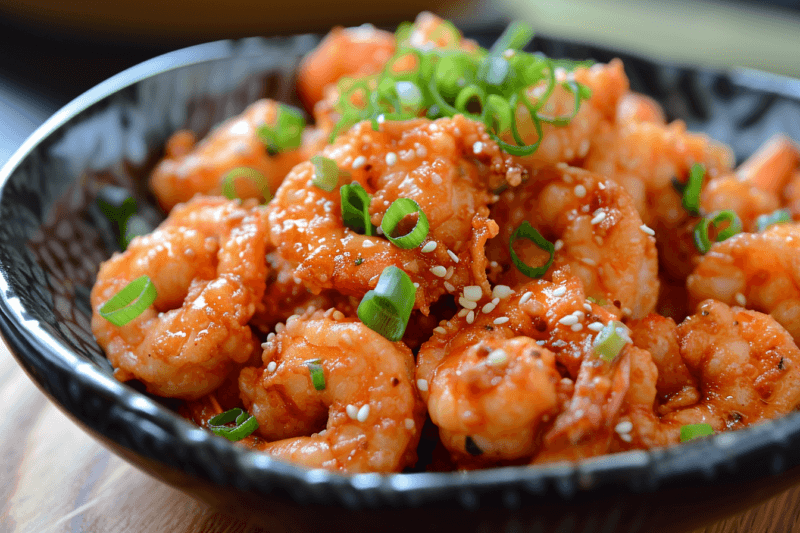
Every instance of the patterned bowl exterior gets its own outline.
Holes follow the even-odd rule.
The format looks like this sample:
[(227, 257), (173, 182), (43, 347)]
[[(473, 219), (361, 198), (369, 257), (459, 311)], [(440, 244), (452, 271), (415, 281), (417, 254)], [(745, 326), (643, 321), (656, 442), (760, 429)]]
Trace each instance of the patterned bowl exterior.
[[(318, 42), (316, 36), (215, 42), (164, 55), (128, 70), (95, 87), (59, 111), (30, 137), (0, 172), (0, 330), (21, 366), (45, 393), (78, 424), (112, 450), (144, 470), (205, 501), (249, 514), (273, 531), (339, 530), (350, 531), (457, 528), (463, 531), (682, 531), (722, 517), (786, 489), (800, 477), (800, 415), (795, 414), (743, 430), (676, 447), (612, 455), (581, 462), (458, 473), (416, 473), (342, 476), (319, 470), (308, 470), (238, 448), (183, 420), (170, 409), (171, 403), (114, 380), (111, 367), (91, 335), (89, 295), (99, 263), (116, 249), (106, 222), (93, 206), (99, 188), (111, 184), (127, 188), (153, 223), (162, 217), (143, 185), (171, 133), (183, 127), (201, 134), (263, 95), (296, 104), (293, 73), (300, 57)], [(606, 50), (537, 38), (532, 47), (555, 57), (609, 59), (621, 55), (634, 89), (651, 95), (664, 105), (668, 115), (733, 146), (741, 161), (773, 133), (784, 132), (800, 140), (800, 82), (750, 71), (718, 72), (667, 65)], [(473, 35), (485, 44), (498, 36), (495, 30)]]

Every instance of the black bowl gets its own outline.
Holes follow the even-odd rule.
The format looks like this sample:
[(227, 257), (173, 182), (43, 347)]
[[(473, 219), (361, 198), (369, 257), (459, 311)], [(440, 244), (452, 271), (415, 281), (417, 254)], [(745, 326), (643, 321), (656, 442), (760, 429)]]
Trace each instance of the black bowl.
[[(145, 178), (160, 156), (167, 137), (185, 126), (201, 134), (263, 95), (296, 104), (293, 73), (300, 57), (316, 44), (317, 37), (301, 36), (287, 39), (254, 39), (209, 43), (165, 55), (128, 70), (90, 90), (54, 115), (26, 141), (0, 172), (0, 308), (2, 333), (20, 365), (53, 402), (100, 442), (145, 471), (209, 503), (250, 514), (274, 531), (441, 529), (468, 531), (681, 531), (715, 520), (776, 494), (800, 479), (800, 414), (675, 447), (611, 455), (581, 462), (458, 473), (421, 473), (342, 476), (319, 470), (309, 470), (241, 449), (183, 420), (164, 402), (113, 379), (111, 367), (91, 335), (89, 294), (98, 266), (116, 247), (106, 224), (93, 207), (99, 189), (110, 184), (126, 188), (137, 199), (145, 217), (156, 223), (162, 217), (145, 188)], [(800, 140), (800, 81), (744, 71), (724, 73), (669, 65), (594, 48), (537, 38), (533, 47), (555, 57), (590, 58), (602, 61), (621, 55), (634, 89), (652, 95), (663, 104), (670, 118), (683, 118), (693, 128), (732, 145), (741, 160), (775, 132), (784, 132)], [(480, 41), (492, 41), (497, 31), (474, 35)]]

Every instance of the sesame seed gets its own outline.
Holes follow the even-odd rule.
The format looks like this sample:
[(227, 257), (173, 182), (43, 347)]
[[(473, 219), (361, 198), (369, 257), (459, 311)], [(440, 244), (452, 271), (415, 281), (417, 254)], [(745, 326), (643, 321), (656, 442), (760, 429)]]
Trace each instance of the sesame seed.
[(455, 263), (459, 263), (459, 259), (457, 255), (455, 253), (448, 249), (447, 252), (449, 256)]
[(268, 342), (263, 342), (265, 343), (261, 343), (261, 348), (263, 349), (267, 349), (269, 347), (270, 343)]
[(485, 314), (487, 314), (491, 312), (495, 309), (496, 305), (490, 302), (489, 302), (482, 307), (481, 311)]
[(594, 322), (588, 325), (587, 324), (587, 329), (597, 332), (601, 331), (604, 327), (604, 324), (600, 322)]
[(554, 244), (554, 250), (557, 251), (561, 250), (563, 248), (564, 244), (564, 242), (560, 239), (558, 239)]
[(564, 317), (563, 317), (558, 321), (559, 323), (567, 326), (571, 326), (578, 323), (579, 319), (575, 316), (573, 315), (568, 315)]
[(632, 310), (631, 309), (627, 307), (623, 307), (621, 310), (623, 315), (628, 316), (629, 316), (632, 314)]
[(651, 236), (655, 236), (655, 231), (649, 227), (645, 224), (641, 224), (640, 228), (643, 232)]
[(582, 184), (581, 186), (580, 184), (575, 186), (574, 191), (575, 196), (579, 198), (583, 198), (585, 197), (587, 193), (586, 189)]
[(602, 211), (598, 213), (591, 219), (591, 224), (594, 225), (601, 223), (607, 217), (606, 212)]
[(413, 284), (415, 288), (419, 288), (420, 286), (418, 282), (413, 282)]
[(267, 340), (268, 342), (273, 340), (274, 339), (276, 335), (274, 332), (270, 332), (267, 336)]
[(474, 322), (475, 316), (475, 312), (471, 310), (470, 310), (467, 315), (466, 320), (468, 324), (472, 324)]
[(560, 297), (565, 295), (567, 291), (566, 287), (560, 286), (553, 290), (552, 294), (556, 297)]
[(383, 124), (385, 121), (385, 116), (384, 114), (380, 114), (376, 119), (376, 120), (379, 124)]
[(483, 143), (479, 141), (478, 141), (473, 144), (473, 151), (476, 155), (477, 154), (481, 153), (483, 149)]
[(492, 295), (494, 297), (503, 299), (509, 296), (514, 292), (509, 286), (503, 285), (497, 285), (493, 288)]
[(627, 421), (622, 421), (618, 423), (615, 427), (615, 431), (619, 434), (626, 434), (631, 432), (633, 428), (632, 422), (625, 420)]
[(367, 417), (369, 416), (370, 408), (369, 404), (365, 404), (358, 410), (357, 415), (357, 420), (362, 423), (366, 421)]
[(417, 386), (420, 391), (428, 391), (428, 381), (424, 379), (418, 379), (417, 382)]
[(491, 300), (491, 301), (494, 305), (498, 305), (500, 301), (500, 298), (496, 297)]
[(489, 353), (486, 359), (487, 364), (494, 366), (500, 366), (506, 363), (508, 359), (508, 354), (504, 350), (500, 349), (496, 349)]
[(580, 331), (583, 329), (583, 325), (579, 323), (577, 323), (570, 326), (572, 331), (576, 331), (574, 332)]
[(543, 346), (547, 343), (546, 342), (545, 340), (537, 340), (536, 343), (537, 344), (541, 346)]
[(577, 311), (573, 311), (571, 314), (578, 317), (579, 319), (583, 319), (585, 315), (584, 311), (580, 310), (575, 310)]
[(606, 189), (605, 183), (603, 182), (598, 182), (598, 185), (599, 189), (604, 190)]
[(569, 166), (567, 164), (563, 162), (556, 163), (556, 168), (561, 169), (565, 169)]
[(362, 155), (361, 155), (357, 157), (356, 157), (352, 164), (352, 169), (356, 170), (364, 166), (366, 162), (366, 158)]
[(397, 161), (397, 156), (394, 152), (390, 152), (388, 153), (387, 153), (385, 158), (386, 164), (390, 166), (394, 165)]
[(501, 325), (509, 321), (510, 320), (509, 318), (504, 316), (505, 317), (499, 317), (494, 320), (493, 323), (497, 325)]
[(458, 316), (462, 318), (466, 316), (470, 311), (467, 309), (461, 309), (458, 314)]
[(408, 430), (413, 430), (415, 426), (415, 424), (414, 420), (410, 418), (406, 418), (404, 421), (405, 427)]
[(344, 319), (345, 315), (340, 311), (339, 310), (335, 310), (332, 314), (332, 318), (335, 320), (339, 321)]
[(431, 273), (440, 278), (445, 276), (447, 272), (447, 269), (442, 266), (438, 265), (433, 267), (430, 270)]
[(528, 291), (523, 295), (519, 301), (519, 305), (522, 305), (526, 303), (532, 296), (533, 295), (531, 291)]
[(588, 312), (590, 312), (592, 311), (592, 307), (591, 304), (587, 303), (584, 303), (583, 305), (585, 310)]
[(267, 366), (267, 371), (271, 373), (272, 373), (276, 370), (277, 366), (277, 363), (274, 361), (270, 361)]
[(446, 333), (446, 329), (440, 326), (438, 326), (432, 330), (436, 333), (440, 334), (444, 334)]
[(593, 259), (591, 258), (585, 257), (580, 259), (585, 264), (591, 266), (597, 266), (597, 262)]
[(568, 184), (572, 184), (573, 182), (573, 177), (569, 174), (564, 174), (563, 177), (563, 181)]
[(277, 333), (281, 333), (285, 328), (284, 324), (279, 322), (275, 327), (275, 332)]
[(746, 298), (741, 292), (737, 292), (734, 297), (737, 304), (741, 306), (745, 306), (747, 302)]
[(420, 158), (424, 158), (427, 154), (427, 149), (423, 146), (418, 146), (416, 149), (416, 155)]
[(352, 404), (348, 404), (347, 406), (346, 404), (346, 413), (349, 418), (353, 420), (357, 420), (358, 414), (358, 408)]
[(474, 301), (469, 300), (463, 297), (459, 297), (459, 304), (463, 307), (469, 309), (474, 309), (477, 307), (477, 303)]
[(444, 275), (445, 280), (449, 280), (452, 276), (454, 272), (454, 270), (452, 266), (451, 266), (447, 268), (447, 270), (445, 276)]
[(371, 240), (367, 239), (366, 239), (362, 241), (362, 247), (367, 248), (374, 246), (374, 244)]
[(482, 296), (482, 289), (480, 286), (476, 286), (467, 286), (463, 288), (464, 297), (469, 300), (476, 302), (480, 300)]
[(455, 291), (457, 289), (452, 284), (447, 281), (445, 281), (444, 284), (445, 289), (449, 292), (451, 293)]
[(632, 441), (632, 436), (628, 433), (624, 433), (626, 434), (621, 434), (619, 435), (620, 439), (628, 443)]
[(579, 409), (574, 412), (575, 419), (576, 418), (580, 418), (586, 413), (581, 409)]
[(428, 241), (422, 248), (422, 253), (429, 253), (435, 250), (437, 246), (437, 242), (435, 241)]

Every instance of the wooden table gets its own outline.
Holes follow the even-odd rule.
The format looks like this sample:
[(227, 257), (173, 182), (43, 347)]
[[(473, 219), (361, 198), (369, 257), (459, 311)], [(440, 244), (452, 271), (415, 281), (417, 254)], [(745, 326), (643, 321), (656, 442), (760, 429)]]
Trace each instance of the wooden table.
[[(4, 401), (0, 413), (0, 503), (0, 531), (10, 533), (100, 532), (133, 533), (246, 533), (265, 532), (261, 527), (211, 508), (143, 473), (108, 451), (77, 427), (45, 398), (11, 357), (5, 345), (0, 342), (0, 397)], [(756, 507), (692, 533), (777, 533), (800, 532), (800, 485)]]

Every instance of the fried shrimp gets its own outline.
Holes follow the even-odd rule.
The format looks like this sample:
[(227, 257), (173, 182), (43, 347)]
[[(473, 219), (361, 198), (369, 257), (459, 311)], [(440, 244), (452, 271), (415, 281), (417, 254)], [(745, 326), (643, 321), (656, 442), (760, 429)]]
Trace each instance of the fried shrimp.
[[(483, 466), (540, 455), (553, 457), (569, 446), (581, 443), (594, 432), (604, 429), (609, 434), (627, 386), (625, 363), (603, 363), (593, 351), (594, 322), (600, 324), (614, 318), (608, 311), (585, 300), (580, 280), (562, 272), (556, 276), (556, 284), (538, 279), (522, 286), (496, 304), (487, 301), (476, 318), (456, 317), (444, 323), (432, 338), (422, 346), (418, 355), (417, 378), (432, 421), (439, 427), (441, 439), (458, 463)], [(567, 369), (567, 376), (561, 376), (557, 366)], [(593, 453), (603, 453), (602, 446), (597, 446)]]
[[(263, 293), (267, 267), (264, 261), (266, 218), (262, 209), (249, 202), (243, 204), (218, 198), (202, 198), (176, 207), (171, 216), (152, 234), (133, 239), (126, 251), (115, 255), (101, 266), (91, 295), (93, 332), (115, 369), (115, 375), (121, 382), (136, 378), (144, 382), (150, 392), (163, 396), (190, 399), (197, 398), (215, 389), (236, 365), (246, 362), (256, 353), (258, 344), (248, 324)], [(114, 325), (99, 314), (100, 307), (131, 281), (143, 275), (149, 276), (159, 294), (156, 300), (140, 315), (122, 327)]]
[[(264, 143), (257, 135), (258, 126), (275, 124), (280, 104), (271, 100), (263, 99), (252, 104), (241, 114), (221, 124), (198, 144), (192, 131), (184, 130), (175, 133), (168, 141), (165, 158), (155, 167), (150, 179), (150, 187), (162, 208), (168, 212), (179, 203), (187, 201), (197, 194), (210, 195), (220, 195), (222, 191), (222, 182), (227, 173), (236, 168), (244, 167), (257, 171), (266, 178), (270, 191), (274, 192), (288, 171), (305, 157), (302, 148), (270, 155)], [(235, 184), (238, 196), (242, 198), (262, 198), (262, 193), (254, 183), (240, 178)]]
[(760, 233), (740, 233), (720, 243), (714, 243), (709, 252), (702, 257), (687, 281), (690, 296), (695, 303), (708, 298), (713, 298), (729, 305), (739, 305), (769, 314), (790, 332), (796, 342), (800, 342), (800, 266), (797, 259), (800, 255), (800, 226), (794, 223), (773, 225)]
[(731, 308), (720, 302), (707, 300), (698, 307), (698, 313), (688, 318), (675, 329), (677, 343), (671, 347), (680, 349), (679, 356), (671, 355), (674, 360), (680, 357), (690, 373), (696, 377), (699, 391), (696, 401), (668, 402), (659, 406), (657, 382), (659, 369), (645, 349), (630, 348), (632, 356), (631, 384), (626, 400), (627, 408), (622, 420), (632, 422), (632, 428), (620, 442), (622, 449), (660, 446), (679, 442), (681, 425), (707, 423), (716, 431), (733, 430), (789, 413), (800, 404), (800, 352), (789, 334), (768, 315), (735, 307)]
[[(339, 312), (331, 309), (290, 318), (283, 329), (264, 345), (263, 368), (244, 368), (239, 377), (241, 396), (247, 408), (259, 422), (259, 435), (269, 441), (260, 445), (259, 449), (273, 456), (308, 466), (343, 472), (398, 472), (416, 461), (416, 447), (424, 419), (424, 407), (419, 399), (413, 379), (413, 355), (402, 342), (392, 343), (368, 328), (356, 319), (346, 318)], [(324, 379), (321, 387), (312, 380), (310, 364), (318, 364)]]
[[(312, 184), (315, 169), (309, 161), (296, 166), (287, 177), (268, 208), (272, 243), (282, 258), (294, 268), (294, 276), (315, 293), (330, 288), (359, 298), (375, 286), (384, 268), (393, 265), (404, 270), (418, 287), (415, 306), (427, 314), (429, 306), (447, 291), (454, 293), (465, 285), (480, 285), (487, 293), (490, 289), (486, 279), (484, 242), (497, 233), (497, 225), (490, 219), (488, 205), (494, 199), (488, 188), (494, 183), (500, 183), (507, 174), (522, 172), (487, 136), (481, 124), (457, 116), (451, 119), (386, 122), (375, 132), (367, 122), (356, 126), (323, 151), (322, 155), (335, 161), (339, 169), (339, 186), (351, 181), (360, 184), (371, 197), (369, 215), (373, 224), (379, 226), (389, 206), (400, 197), (416, 201), (429, 223), (430, 231), (421, 245), (410, 249), (399, 248), (383, 236), (364, 236), (347, 227), (342, 219), (340, 190), (328, 192)], [(474, 144), (481, 142), (481, 150), (476, 152)]]
[[(569, 264), (570, 271), (581, 279), (587, 293), (596, 299), (614, 302), (630, 317), (642, 317), (654, 309), (658, 294), (658, 265), (655, 241), (639, 217), (628, 194), (615, 183), (588, 171), (559, 165), (534, 171), (529, 181), (522, 186), (505, 191), (493, 207), (491, 216), (501, 228), (499, 236), (489, 242), (487, 256), (508, 268), (500, 278), (504, 284), (513, 286), (529, 279), (512, 264), (508, 240), (523, 221), (527, 221), (556, 247), (552, 271)], [(530, 241), (519, 239), (513, 247), (523, 263), (534, 266), (547, 260), (546, 253)]]

